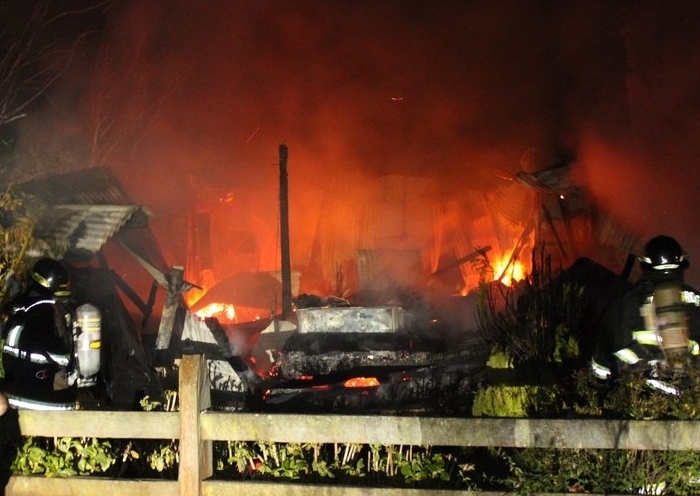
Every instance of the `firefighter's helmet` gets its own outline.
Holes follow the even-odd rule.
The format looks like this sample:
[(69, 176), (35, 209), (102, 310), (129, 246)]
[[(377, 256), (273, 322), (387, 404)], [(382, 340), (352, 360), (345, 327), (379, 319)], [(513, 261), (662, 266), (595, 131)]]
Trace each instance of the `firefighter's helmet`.
[(56, 297), (65, 297), (70, 296), (70, 288), (68, 270), (58, 261), (50, 258), (44, 257), (35, 262), (31, 274), (32, 279), (38, 289), (47, 292)]
[(668, 236), (661, 235), (651, 239), (646, 245), (644, 256), (639, 258), (640, 264), (644, 270), (667, 274), (672, 273), (679, 273), (683, 271), (688, 267), (689, 263), (687, 254), (683, 251), (679, 243), (674, 239)]

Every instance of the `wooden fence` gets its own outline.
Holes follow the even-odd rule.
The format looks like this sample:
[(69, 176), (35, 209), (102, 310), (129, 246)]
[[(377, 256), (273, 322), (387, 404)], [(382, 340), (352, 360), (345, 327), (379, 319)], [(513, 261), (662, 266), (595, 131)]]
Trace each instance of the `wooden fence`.
[[(659, 421), (507, 419), (340, 415), (313, 415), (210, 412), (209, 381), (205, 359), (198, 355), (187, 355), (181, 362), (179, 385), (180, 412), (44, 411), (21, 411), (19, 418), (22, 435), (44, 437), (93, 437), (105, 439), (179, 439), (179, 471), (177, 480), (130, 480), (87, 477), (47, 478), (43, 476), (13, 476), (6, 490), (6, 496), (34, 496), (42, 493), (57, 496), (83, 496), (99, 494), (134, 496), (157, 494), (164, 496), (211, 496), (225, 494), (329, 496), (418, 495), (468, 495), (471, 491), (397, 489), (358, 487), (320, 486), (286, 483), (214, 480), (212, 442), (217, 440), (295, 443), (372, 443), (388, 445), (443, 446), (492, 446), (526, 448), (685, 450), (697, 449), (700, 436), (700, 421)], [(505, 494), (501, 492), (478, 492), (484, 496)]]

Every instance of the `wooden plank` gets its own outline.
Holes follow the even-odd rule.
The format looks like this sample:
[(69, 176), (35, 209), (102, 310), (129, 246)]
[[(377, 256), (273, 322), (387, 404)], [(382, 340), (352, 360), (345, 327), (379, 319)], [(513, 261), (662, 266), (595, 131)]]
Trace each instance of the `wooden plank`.
[[(455, 496), (470, 495), (489, 496), (490, 493), (453, 490), (436, 490), (393, 488), (386, 487), (382, 488), (341, 486), (332, 484), (324, 485), (305, 485), (297, 483), (286, 483), (243, 481), (204, 481), (203, 486), (202, 496), (219, 496), (225, 494), (233, 494), (263, 496), (396, 496)], [(501, 491), (497, 496), (505, 496)]]
[[(488, 491), (477, 491), (446, 489), (419, 489), (357, 486), (338, 486), (330, 482), (326, 485), (308, 485), (297, 483), (274, 482), (238, 481), (204, 481), (202, 485), (202, 496), (218, 496), (231, 494), (242, 495), (271, 496), (412, 496), (516, 496), (518, 492)], [(532, 496), (570, 496), (571, 493), (536, 493)], [(589, 492), (587, 496), (602, 496), (604, 495)], [(624, 496), (622, 495), (608, 494), (605, 496)]]
[(408, 444), (442, 446), (482, 446), (593, 449), (693, 450), (697, 448), (697, 440), (700, 436), (700, 421), (633, 421), (582, 419), (498, 419), (476, 418), (437, 418), (378, 416), (266, 414), (207, 412), (201, 416), (202, 436), (207, 439), (225, 440), (284, 442)]
[(116, 411), (89, 411), (85, 410), (71, 411), (42, 411), (20, 410), (19, 415), (20, 430), (24, 436), (57, 437), (135, 438), (140, 439), (170, 439), (179, 438), (180, 432), (179, 414), (175, 412), (138, 412)]
[(117, 480), (93, 477), (48, 478), (40, 476), (12, 476), (5, 490), (5, 496), (35, 496), (40, 495), (63, 496), (92, 496), (100, 494), (112, 496), (150, 496), (156, 494), (160, 496), (178, 496), (178, 481), (152, 480)]
[(247, 413), (236, 413), (234, 422), (231, 415), (219, 412), (207, 412), (201, 416), (203, 436), (209, 439), (223, 440), (330, 443), (364, 443), (461, 446), (513, 446), (514, 419), (470, 419), (379, 416), (334, 415), (257, 414)]
[[(486, 491), (474, 492), (468, 490), (391, 488), (384, 487), (380, 488), (363, 486), (311, 485), (296, 483), (240, 481), (223, 481), (209, 480), (202, 483), (202, 496), (219, 496), (227, 494), (253, 494), (257, 496), (360, 496), (513, 496), (519, 493)], [(154, 480), (116, 480), (92, 477), (50, 478), (35, 476), (16, 476), (11, 478), (5, 492), (5, 496), (34, 496), (38, 495), (65, 496), (93, 496), (98, 493), (113, 496), (175, 496), (179, 494), (178, 481)], [(545, 493), (549, 496), (565, 496), (571, 493)], [(602, 496), (594, 493), (588, 496)]]
[(213, 475), (213, 458), (212, 441), (201, 437), (200, 418), (200, 411), (211, 407), (209, 377), (205, 358), (200, 355), (184, 355), (181, 361), (179, 376), (180, 414), (180, 447), (179, 472), (180, 496), (188, 496), (201, 494), (201, 481)]
[[(697, 449), (695, 440), (700, 438), (700, 421), (636, 421), (581, 419), (513, 419), (435, 418), (380, 416), (265, 414), (206, 412), (201, 415), (202, 440), (253, 440), (287, 442), (338, 442), (462, 446), (543, 447), (570, 448), (688, 450)], [(175, 412), (49, 411), (22, 410), (19, 415), (20, 429), (25, 436), (53, 437), (58, 436), (112, 438), (163, 439), (176, 439), (180, 437), (179, 415)]]
[(576, 449), (585, 448), (595, 449), (650, 450), (696, 450), (700, 427), (700, 421), (660, 421), (584, 419), (578, 420), (518, 419), (514, 435), (515, 445), (519, 447), (566, 448)]
[(168, 284), (167, 291), (156, 340), (156, 350), (166, 350), (169, 348), (175, 320), (178, 302), (180, 297), (183, 284), (184, 268), (180, 266), (175, 266), (171, 268), (168, 278)]

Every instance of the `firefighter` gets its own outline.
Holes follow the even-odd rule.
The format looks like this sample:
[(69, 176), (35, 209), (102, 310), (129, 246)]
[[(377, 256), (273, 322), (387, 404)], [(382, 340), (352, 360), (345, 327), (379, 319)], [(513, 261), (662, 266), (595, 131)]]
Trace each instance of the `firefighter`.
[[(660, 368), (682, 370), (690, 357), (699, 354), (700, 328), (700, 293), (684, 282), (684, 272), (689, 266), (688, 256), (674, 238), (660, 234), (647, 242), (644, 251), (644, 255), (638, 258), (643, 275), (635, 285), (623, 298), (619, 325), (594, 356), (592, 362), (592, 370), (597, 379), (609, 384), (622, 371), (630, 367), (646, 367), (652, 371)], [(666, 390), (662, 382), (654, 380), (652, 374), (651, 385)]]
[(41, 258), (33, 265), (26, 289), (12, 300), (6, 313), (8, 317), (2, 332), (3, 347), (2, 356), (5, 376), (1, 387), (7, 395), (10, 405), (17, 408), (46, 409), (74, 409), (77, 390), (76, 382), (78, 374), (75, 368), (72, 316), (70, 301), (71, 296), (68, 271), (59, 261), (49, 258)]

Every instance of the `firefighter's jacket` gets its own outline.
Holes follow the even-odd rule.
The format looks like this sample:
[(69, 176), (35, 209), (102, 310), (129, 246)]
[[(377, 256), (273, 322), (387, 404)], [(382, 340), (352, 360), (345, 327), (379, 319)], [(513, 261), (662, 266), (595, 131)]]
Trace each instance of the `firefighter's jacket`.
[(13, 406), (32, 408), (48, 408), (67, 409), (74, 403), (77, 389), (70, 384), (69, 376), (74, 367), (74, 355), (72, 334), (72, 312), (65, 303), (52, 297), (31, 292), (19, 296), (12, 302), (8, 318), (2, 330), (3, 347), (2, 358), (5, 376), (2, 382), (2, 387)]
[(4, 490), (12, 474), (12, 465), (16, 457), (18, 449), (21, 446), (22, 440), (17, 409), (8, 408), (4, 414), (0, 416), (0, 494), (5, 494)]
[(656, 284), (666, 281), (672, 281), (679, 285), (682, 305), (687, 310), (689, 331), (688, 354), (697, 356), (700, 352), (700, 293), (689, 285), (683, 282), (682, 277), (665, 275), (665, 279), (658, 277), (646, 277), (640, 280), (623, 299), (619, 325), (607, 339), (603, 348), (598, 350), (591, 363), (593, 373), (598, 379), (606, 380), (616, 376), (619, 372), (634, 365), (664, 360), (664, 355), (657, 330), (649, 327), (649, 318), (644, 317), (653, 311), (654, 288)]

